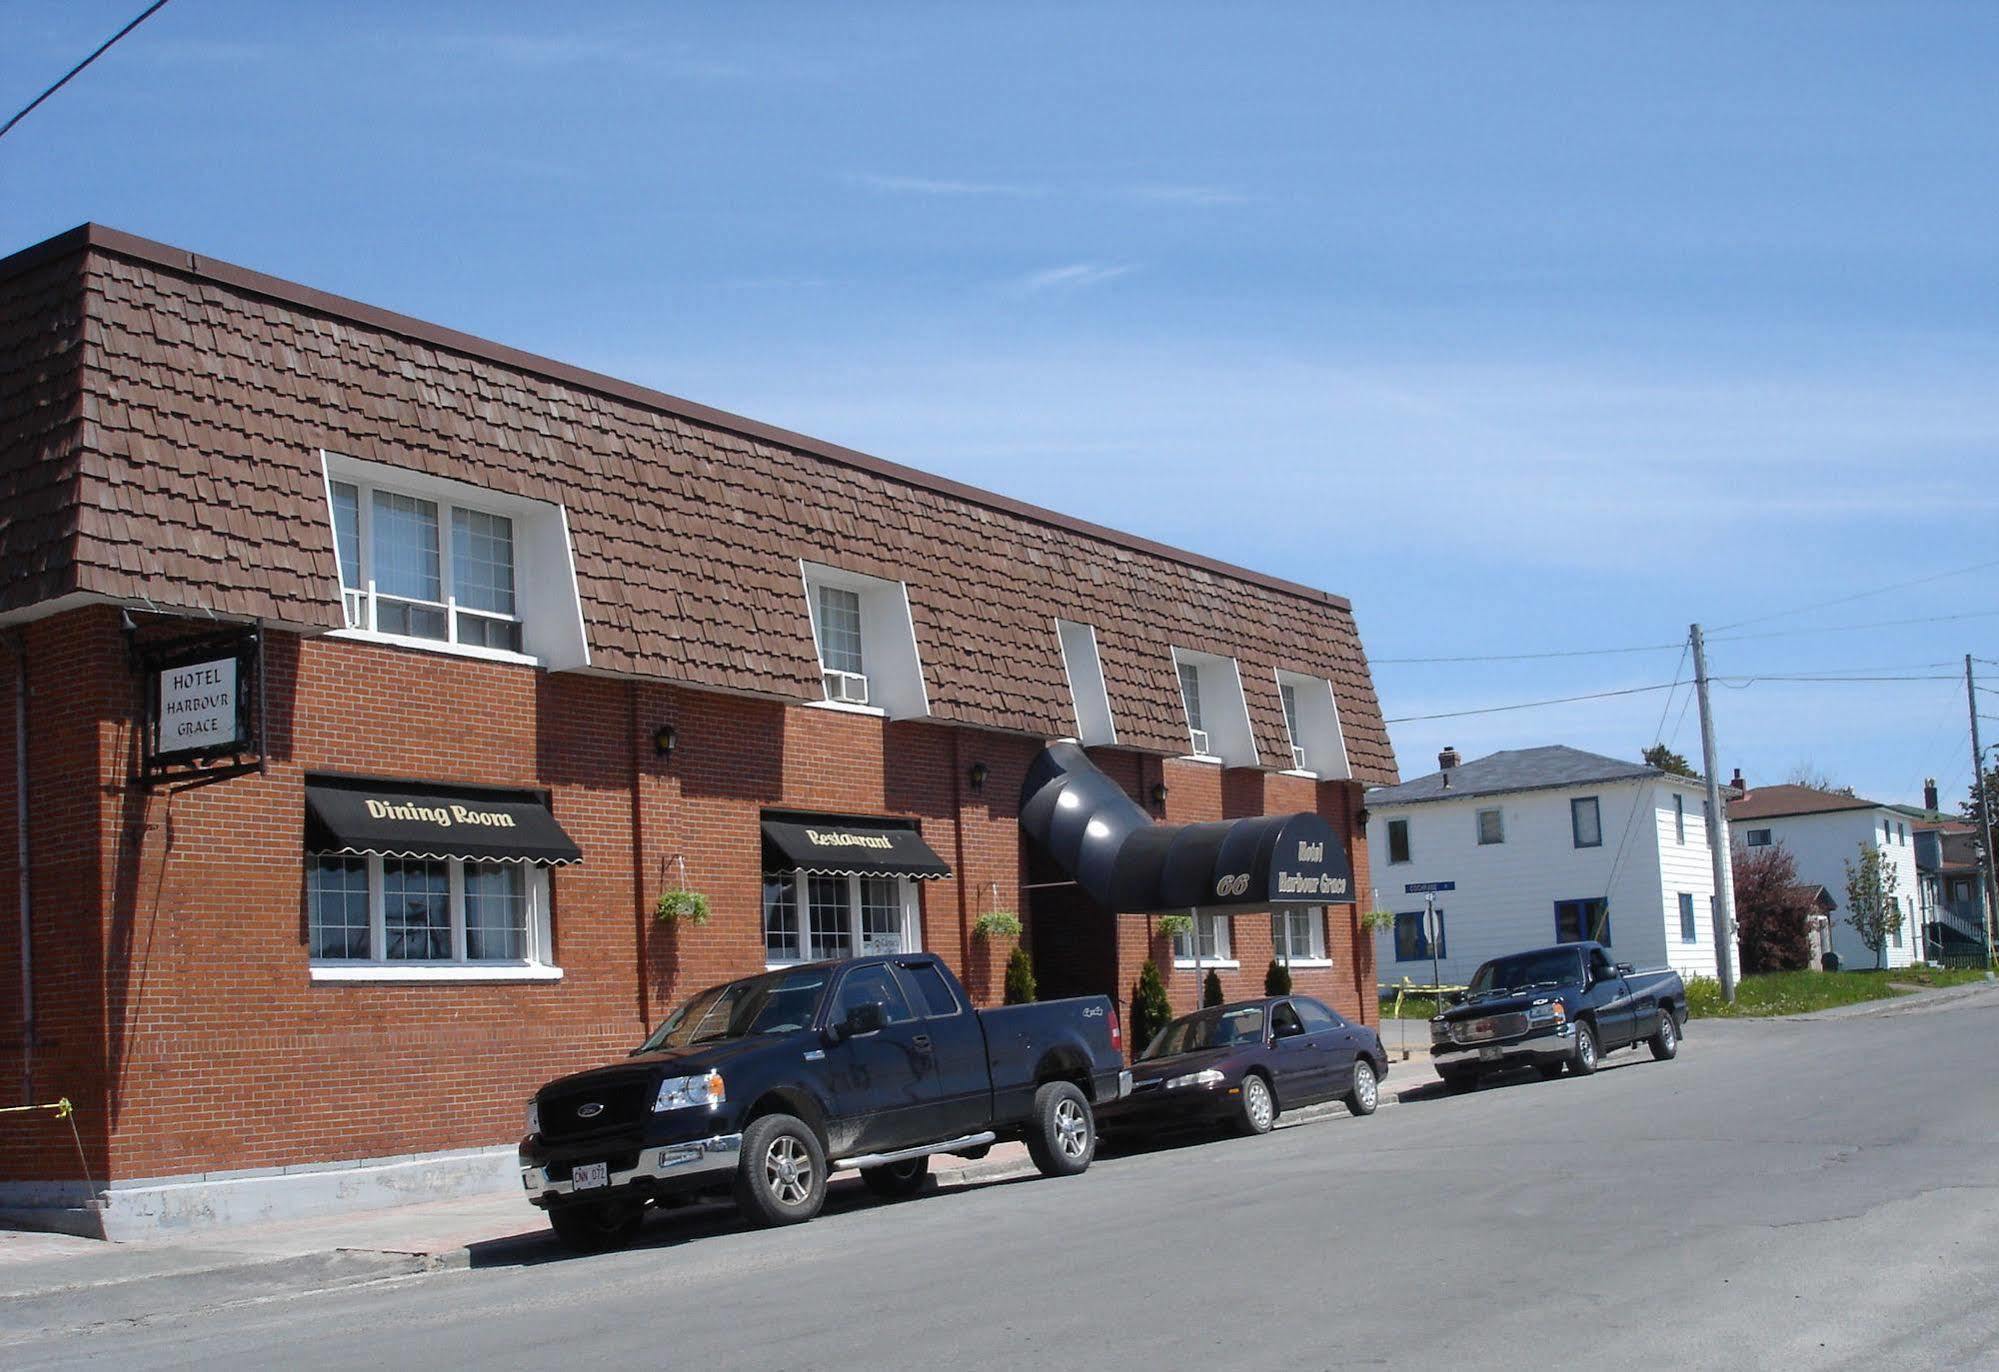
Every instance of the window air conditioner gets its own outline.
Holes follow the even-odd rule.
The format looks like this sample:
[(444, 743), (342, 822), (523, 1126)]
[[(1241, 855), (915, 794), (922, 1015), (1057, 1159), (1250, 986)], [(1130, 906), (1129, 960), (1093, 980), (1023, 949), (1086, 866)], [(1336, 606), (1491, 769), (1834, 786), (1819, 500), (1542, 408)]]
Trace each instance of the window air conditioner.
[(868, 679), (866, 674), (828, 670), (823, 673), (823, 682), (827, 700), (836, 702), (863, 705), (868, 704)]
[(1191, 737), (1192, 749), (1195, 755), (1206, 756), (1210, 755), (1209, 735), (1205, 730), (1197, 729), (1191, 729)]
[(1308, 770), (1305, 751), (1302, 747), (1293, 746), (1291, 752), (1294, 770), (1304, 771)]

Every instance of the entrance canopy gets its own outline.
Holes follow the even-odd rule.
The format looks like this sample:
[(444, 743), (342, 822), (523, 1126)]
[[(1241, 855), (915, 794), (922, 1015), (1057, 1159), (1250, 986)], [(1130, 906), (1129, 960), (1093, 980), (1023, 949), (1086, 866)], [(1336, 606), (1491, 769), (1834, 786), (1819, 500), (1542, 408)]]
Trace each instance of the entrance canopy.
[(931, 849), (914, 826), (885, 819), (795, 816), (763, 819), (764, 869), (770, 872), (797, 871), (820, 875), (897, 877), (924, 880), (951, 876), (950, 866)]
[(1235, 912), (1355, 901), (1351, 869), (1345, 850), (1324, 818), (1309, 812), (1177, 825), (1156, 824), (1115, 782), (1098, 770), (1078, 743), (1058, 742), (1047, 746), (1031, 767), (1022, 793), (1021, 828), (1098, 904), (1115, 913)]
[(560, 865), (581, 862), (582, 853), (553, 817), (542, 793), (344, 778), (312, 778), (306, 785), (306, 850), (317, 853), (367, 855), (408, 859), (459, 859)]

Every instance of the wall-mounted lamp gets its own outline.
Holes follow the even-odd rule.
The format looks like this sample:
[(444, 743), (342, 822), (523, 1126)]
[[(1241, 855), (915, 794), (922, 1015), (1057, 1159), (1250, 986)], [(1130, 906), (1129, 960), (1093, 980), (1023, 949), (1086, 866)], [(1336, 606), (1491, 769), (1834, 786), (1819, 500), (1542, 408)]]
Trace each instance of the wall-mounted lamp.
[(1162, 782), (1154, 783), (1151, 793), (1151, 798), (1155, 806), (1165, 806), (1169, 788)]
[(663, 724), (656, 729), (653, 735), (653, 744), (657, 755), (670, 759), (677, 745), (677, 732), (672, 724)]
[(1367, 807), (1363, 806), (1355, 810), (1354, 817), (1356, 824), (1360, 829), (1365, 830), (1369, 823), (1371, 816)]
[(968, 777), (971, 788), (974, 792), (981, 791), (990, 773), (989, 767), (982, 761), (975, 761), (969, 769)]

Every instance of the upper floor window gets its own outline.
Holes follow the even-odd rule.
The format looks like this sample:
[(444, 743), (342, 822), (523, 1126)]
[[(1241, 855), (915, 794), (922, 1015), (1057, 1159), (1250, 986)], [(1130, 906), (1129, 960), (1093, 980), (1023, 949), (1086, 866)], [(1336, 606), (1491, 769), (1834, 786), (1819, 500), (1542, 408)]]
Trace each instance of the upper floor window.
[(1311, 773), (1323, 779), (1342, 779), (1350, 775), (1338, 708), (1330, 682), (1324, 678), (1278, 669), (1275, 674), (1287, 735), (1290, 769)]
[(1754, 828), (1745, 830), (1745, 842), (1748, 847), (1756, 847), (1769, 846), (1772, 841), (1772, 831), (1768, 828)]
[(1392, 864), (1406, 863), (1411, 861), (1411, 849), (1408, 819), (1390, 819), (1386, 826), (1389, 854), (1388, 860)]
[(1261, 760), (1254, 738), (1242, 683), (1234, 658), (1175, 647), (1172, 651), (1175, 672), (1189, 733), (1191, 754), (1220, 762), (1229, 766), (1246, 767), (1259, 765)]
[(1599, 801), (1597, 797), (1580, 797), (1571, 799), (1572, 828), (1573, 842), (1576, 848), (1600, 847), (1603, 842)]
[(1676, 791), (1673, 795), (1675, 842), (1682, 845), (1686, 843), (1685, 797)]
[(1115, 745), (1117, 739), (1094, 628), (1089, 624), (1057, 619), (1058, 644), (1061, 652), (1077, 725), (1077, 740), (1086, 746)]
[(1298, 741), (1300, 735), (1297, 691), (1294, 684), (1280, 680), (1279, 687), (1288, 740), (1290, 744), (1293, 769), (1306, 770), (1306, 752)]
[(1200, 672), (1194, 663), (1182, 661), (1177, 666), (1183, 706), (1190, 730), (1192, 751), (1196, 754), (1206, 756), (1210, 751), (1210, 739), (1205, 729), (1200, 686)]
[(814, 619), (826, 699), (858, 704), (868, 704), (868, 685), (863, 647), (861, 599), (857, 591), (820, 584), (814, 588)]
[(1476, 817), (1478, 845), (1485, 846), (1504, 843), (1503, 811), (1499, 808), (1479, 809)]
[(801, 563), (811, 626), (820, 668), (824, 703), (866, 709), (899, 718), (928, 716), (929, 707), (905, 586), (900, 582), (810, 563)]

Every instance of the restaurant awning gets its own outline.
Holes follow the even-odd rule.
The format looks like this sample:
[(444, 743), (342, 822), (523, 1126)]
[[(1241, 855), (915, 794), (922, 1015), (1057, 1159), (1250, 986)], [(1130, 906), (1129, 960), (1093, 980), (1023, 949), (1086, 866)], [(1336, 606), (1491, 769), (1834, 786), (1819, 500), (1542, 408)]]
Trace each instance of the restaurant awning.
[(1288, 906), (1355, 902), (1347, 852), (1323, 817), (1309, 812), (1176, 825), (1157, 824), (1113, 781), (1099, 770), (1078, 744), (1058, 741), (1045, 748), (1031, 767), (1022, 793), (1021, 828), (1098, 904), (1115, 913), (1144, 913), (1261, 911)]
[(919, 880), (949, 877), (952, 869), (929, 847), (913, 824), (872, 818), (812, 817), (765, 818), (762, 823), (765, 871), (803, 871), (809, 874), (901, 877)]
[(360, 779), (319, 777), (307, 780), (305, 839), (307, 852), (367, 855), (406, 859), (459, 859), (560, 865), (580, 862), (583, 854), (554, 818), (541, 792)]

